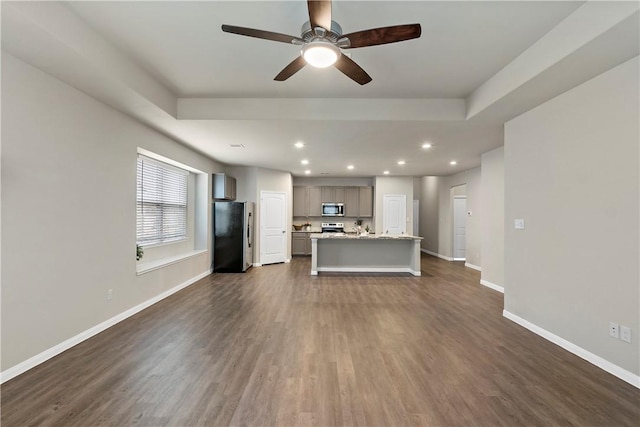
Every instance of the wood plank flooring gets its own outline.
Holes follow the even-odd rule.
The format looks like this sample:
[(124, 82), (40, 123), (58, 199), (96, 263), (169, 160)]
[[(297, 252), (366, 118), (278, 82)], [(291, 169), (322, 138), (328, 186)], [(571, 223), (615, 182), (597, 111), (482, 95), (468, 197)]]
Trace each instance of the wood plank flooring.
[(224, 426), (229, 425), (280, 426), (630, 426), (640, 426), (640, 391), (502, 317), (503, 295), (478, 284), (479, 273), (461, 265), (422, 255), (423, 277), (366, 274), (309, 276), (310, 258), (294, 258), (292, 263), (253, 268), (244, 274), (214, 274), (1, 386), (2, 427), (35, 425), (78, 426)]

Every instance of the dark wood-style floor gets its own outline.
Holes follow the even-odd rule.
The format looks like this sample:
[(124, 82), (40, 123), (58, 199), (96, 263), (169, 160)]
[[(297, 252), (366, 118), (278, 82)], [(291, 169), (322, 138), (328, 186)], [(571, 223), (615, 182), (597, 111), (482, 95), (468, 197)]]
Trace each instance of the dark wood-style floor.
[(244, 274), (218, 274), (208, 277), (1, 386), (2, 426), (50, 425), (69, 426), (115, 425), (178, 426), (250, 425), (259, 426), (333, 425), (399, 426), (418, 425), (441, 426), (473, 425), (492, 426), (640, 426), (640, 391), (502, 317), (503, 295), (479, 285), (479, 274), (469, 268), (424, 255), (422, 259), (423, 276), (351, 275), (326, 274), (311, 278), (309, 258), (294, 258), (292, 263), (255, 268)]

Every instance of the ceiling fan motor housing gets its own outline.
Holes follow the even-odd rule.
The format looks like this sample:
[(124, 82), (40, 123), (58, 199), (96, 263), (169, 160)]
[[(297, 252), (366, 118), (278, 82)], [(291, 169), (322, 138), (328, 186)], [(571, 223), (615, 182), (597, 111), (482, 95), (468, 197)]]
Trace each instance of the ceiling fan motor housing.
[(342, 29), (340, 25), (335, 21), (331, 21), (331, 27), (330, 32), (321, 27), (311, 28), (310, 22), (306, 21), (302, 26), (301, 31), (301, 38), (307, 43), (319, 39), (329, 41), (332, 43), (337, 44), (342, 37)]

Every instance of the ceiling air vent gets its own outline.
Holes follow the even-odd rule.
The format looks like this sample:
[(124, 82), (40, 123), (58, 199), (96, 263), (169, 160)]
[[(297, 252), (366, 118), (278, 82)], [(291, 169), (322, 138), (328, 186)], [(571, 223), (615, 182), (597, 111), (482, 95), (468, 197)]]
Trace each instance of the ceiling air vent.
[(235, 148), (244, 148), (246, 147), (242, 144), (230, 144), (230, 147)]

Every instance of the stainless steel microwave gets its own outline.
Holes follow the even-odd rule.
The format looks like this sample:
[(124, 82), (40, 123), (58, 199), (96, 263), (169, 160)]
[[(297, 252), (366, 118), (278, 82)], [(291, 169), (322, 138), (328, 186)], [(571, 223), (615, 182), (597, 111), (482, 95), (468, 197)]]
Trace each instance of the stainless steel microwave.
[(344, 216), (344, 203), (322, 203), (322, 216), (329, 217), (337, 217)]

